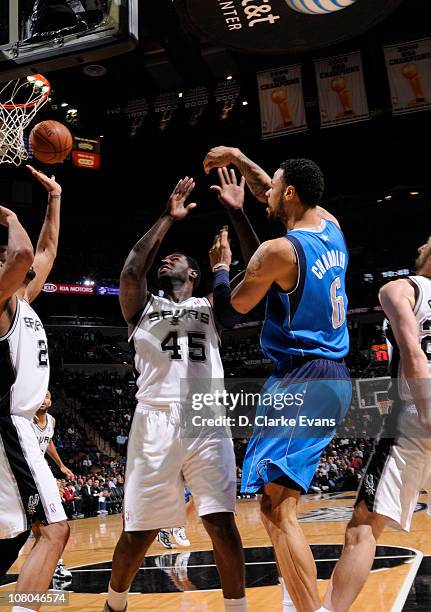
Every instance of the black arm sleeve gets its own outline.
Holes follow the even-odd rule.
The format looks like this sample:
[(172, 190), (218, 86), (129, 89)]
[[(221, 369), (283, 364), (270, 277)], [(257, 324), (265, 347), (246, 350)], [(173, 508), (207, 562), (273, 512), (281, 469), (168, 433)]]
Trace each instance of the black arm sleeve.
[(214, 274), (214, 287), (213, 291), (214, 309), (214, 314), (221, 327), (225, 329), (230, 329), (242, 321), (245, 315), (241, 314), (233, 308), (230, 301), (231, 297), (231, 288), (229, 282), (229, 272), (223, 269), (219, 269)]

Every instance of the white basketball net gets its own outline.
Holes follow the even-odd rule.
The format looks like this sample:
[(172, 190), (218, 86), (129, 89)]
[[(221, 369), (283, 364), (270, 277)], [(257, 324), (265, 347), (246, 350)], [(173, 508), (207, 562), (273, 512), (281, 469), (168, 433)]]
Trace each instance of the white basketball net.
[(24, 144), (24, 131), (39, 110), (47, 102), (50, 91), (50, 84), (42, 75), (35, 75), (18, 80), (0, 84), (0, 163), (10, 163), (18, 166), (29, 157)]

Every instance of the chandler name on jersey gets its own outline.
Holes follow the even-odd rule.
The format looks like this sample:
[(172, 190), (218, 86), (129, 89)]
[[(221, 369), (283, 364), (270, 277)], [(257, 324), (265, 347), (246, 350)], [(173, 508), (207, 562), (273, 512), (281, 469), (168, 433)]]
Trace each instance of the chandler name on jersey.
[(222, 379), (224, 374), (219, 352), (219, 339), (212, 313), (212, 307), (206, 298), (191, 297), (183, 302), (177, 303), (167, 298), (150, 295), (149, 300), (136, 326), (129, 339), (134, 355), (134, 365), (138, 374), (136, 399), (140, 404), (159, 405), (181, 401), (181, 379), (198, 379), (205, 380)]
[(2, 412), (24, 417), (31, 420), (44, 400), (48, 386), (50, 372), (46, 334), (42, 323), (36, 313), (26, 301), (17, 299), (15, 314), (9, 331), (0, 338), (0, 408)]

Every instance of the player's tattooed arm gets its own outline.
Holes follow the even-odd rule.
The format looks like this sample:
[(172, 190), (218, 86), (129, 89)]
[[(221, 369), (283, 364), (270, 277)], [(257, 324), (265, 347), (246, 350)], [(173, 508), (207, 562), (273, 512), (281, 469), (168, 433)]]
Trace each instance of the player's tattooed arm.
[(33, 266), (35, 274), (35, 277), (29, 282), (26, 292), (26, 299), (31, 303), (40, 293), (52, 269), (57, 253), (60, 225), (60, 215), (62, 188), (56, 181), (54, 174), (49, 177), (28, 164), (27, 168), (46, 190), (48, 194), (48, 202), (44, 222), (41, 230), (36, 248)]
[(257, 199), (262, 202), (267, 202), (266, 193), (271, 188), (271, 178), (261, 167), (246, 156), (238, 148), (230, 147), (221, 146), (211, 149), (205, 158), (204, 163), (205, 172), (209, 174), (210, 170), (214, 168), (219, 168), (231, 164), (235, 165), (244, 177), (250, 190)]
[(238, 149), (233, 162), (245, 178), (249, 188), (255, 197), (261, 202), (266, 203), (267, 201), (266, 193), (271, 187), (271, 177), (257, 164), (244, 155), (239, 149)]
[[(6, 332), (9, 327), (10, 320), (15, 311), (15, 304), (11, 307), (10, 299), (14, 294), (23, 284), (27, 274), (33, 263), (34, 255), (32, 244), (28, 235), (14, 212), (0, 205), (0, 224), (8, 229), (8, 242), (7, 247), (0, 250), (0, 335)], [(7, 320), (2, 321), (3, 317)]]
[(146, 305), (148, 298), (147, 282), (146, 277), (153, 263), (161, 243), (171, 226), (177, 221), (184, 219), (196, 205), (196, 203), (184, 204), (195, 186), (193, 179), (186, 177), (179, 181), (169, 199), (164, 213), (151, 228), (135, 245), (126, 259), (120, 278), (120, 304), (124, 319), (129, 323), (133, 323), (136, 314)]
[(290, 286), (285, 285), (294, 281), (296, 272), (296, 260), (290, 243), (283, 238), (263, 242), (251, 259), (247, 267), (244, 280), (232, 291), (231, 306), (238, 312), (244, 314), (253, 309), (265, 296), (273, 283), (279, 283), (283, 289), (289, 290)]

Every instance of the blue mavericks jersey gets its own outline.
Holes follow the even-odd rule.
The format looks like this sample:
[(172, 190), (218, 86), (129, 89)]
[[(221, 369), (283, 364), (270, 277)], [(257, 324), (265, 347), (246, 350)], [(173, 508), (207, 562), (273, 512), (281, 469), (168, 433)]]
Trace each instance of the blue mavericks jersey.
[(296, 287), (291, 292), (283, 292), (276, 285), (272, 286), (267, 296), (266, 315), (261, 337), (262, 348), (265, 355), (281, 369), (288, 356), (313, 356), (331, 359), (343, 359), (349, 352), (349, 338), (346, 317), (348, 303), (345, 288), (345, 278), (348, 261), (348, 253), (343, 234), (336, 224), (324, 218), (318, 228), (304, 228), (291, 230), (285, 236), (291, 243), (296, 253), (298, 265), (298, 278)]

